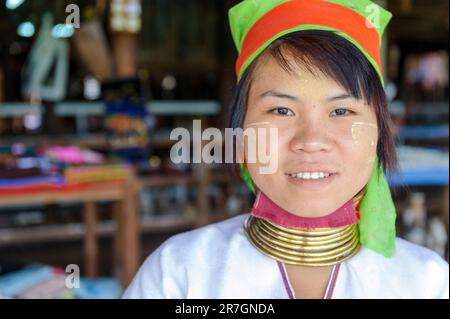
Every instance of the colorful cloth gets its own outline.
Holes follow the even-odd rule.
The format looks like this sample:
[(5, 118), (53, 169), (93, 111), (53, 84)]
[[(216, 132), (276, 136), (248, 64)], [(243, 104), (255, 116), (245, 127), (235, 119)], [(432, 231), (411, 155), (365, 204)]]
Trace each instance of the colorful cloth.
[(378, 73), (381, 81), (383, 83), (382, 69), (380, 51), (383, 33), (392, 16), (391, 13), (369, 0), (274, 0), (270, 1), (264, 0), (245, 0), (230, 9), (229, 16), (231, 30), (234, 42), (239, 54), (236, 64), (236, 70), (237, 78), (240, 79), (247, 68), (256, 58), (262, 52), (274, 41), (286, 34), (303, 30), (323, 30), (332, 31), (345, 38), (359, 48)]
[(124, 164), (109, 164), (111, 165), (88, 166), (70, 167), (65, 170), (63, 175), (45, 176), (39, 176), (19, 178), (0, 178), (0, 196), (16, 195), (18, 196), (33, 193), (47, 191), (75, 191), (90, 188), (101, 185), (107, 186), (120, 185), (129, 178), (132, 169), (131, 166)]
[(112, 164), (108, 165), (90, 166), (71, 167), (67, 168), (64, 172), (64, 176), (67, 183), (70, 184), (88, 182), (97, 182), (117, 180), (123, 180), (127, 179), (130, 175), (131, 170), (131, 166), (126, 165), (122, 164)]

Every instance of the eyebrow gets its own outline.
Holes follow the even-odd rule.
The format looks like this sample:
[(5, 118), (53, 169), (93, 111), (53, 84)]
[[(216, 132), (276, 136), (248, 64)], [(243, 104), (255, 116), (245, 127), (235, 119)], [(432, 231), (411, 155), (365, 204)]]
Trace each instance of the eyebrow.
[(351, 95), (347, 93), (343, 93), (345, 94), (342, 94), (325, 99), (325, 102), (328, 103), (340, 100), (351, 99), (355, 98)]
[[(274, 90), (268, 90), (260, 95), (259, 98), (261, 99), (267, 97), (273, 97), (283, 99), (287, 99), (296, 102), (300, 100), (300, 98), (296, 96)], [(351, 95), (347, 93), (343, 93), (335, 96), (329, 97), (324, 100), (325, 103), (329, 103), (341, 100), (349, 99), (353, 99), (355, 98)]]
[(274, 90), (268, 90), (260, 95), (259, 98), (261, 99), (267, 97), (273, 97), (295, 101), (299, 101), (299, 98), (295, 96), (285, 93)]

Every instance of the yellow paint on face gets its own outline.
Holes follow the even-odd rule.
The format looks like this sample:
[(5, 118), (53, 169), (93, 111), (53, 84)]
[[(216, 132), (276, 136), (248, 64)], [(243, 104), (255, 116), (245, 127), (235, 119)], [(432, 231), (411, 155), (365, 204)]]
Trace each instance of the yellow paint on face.
[(376, 124), (367, 122), (354, 122), (351, 127), (351, 132), (354, 144), (356, 148), (356, 152), (366, 157), (368, 165), (374, 162), (375, 158), (376, 150), (378, 135), (378, 128)]

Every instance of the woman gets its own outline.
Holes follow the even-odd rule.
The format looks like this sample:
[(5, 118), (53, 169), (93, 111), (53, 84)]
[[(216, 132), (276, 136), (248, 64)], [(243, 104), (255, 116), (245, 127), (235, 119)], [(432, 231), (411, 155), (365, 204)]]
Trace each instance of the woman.
[[(383, 31), (391, 17), (390, 13), (368, 0), (355, 1), (339, 0), (285, 0), (263, 1), (245, 0), (230, 10), (230, 22), (234, 40), (239, 52), (236, 68), (238, 82), (232, 110), (231, 128), (275, 128), (277, 132), (277, 170), (271, 174), (261, 174), (262, 160), (249, 161), (249, 141), (242, 145), (241, 176), (257, 195), (251, 214), (242, 215), (170, 238), (147, 259), (125, 294), (125, 298), (448, 298), (448, 264), (433, 252), (395, 237), (395, 209), (383, 171), (395, 170), (396, 158), (383, 84), (380, 56), (380, 45)], [(257, 146), (267, 140), (255, 140)]]

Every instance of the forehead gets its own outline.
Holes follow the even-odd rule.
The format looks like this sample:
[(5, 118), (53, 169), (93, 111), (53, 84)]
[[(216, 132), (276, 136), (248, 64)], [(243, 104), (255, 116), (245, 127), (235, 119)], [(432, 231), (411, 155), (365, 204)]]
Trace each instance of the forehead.
[(284, 60), (280, 61), (270, 54), (263, 54), (258, 61), (253, 72), (250, 93), (256, 94), (261, 91), (276, 88), (299, 91), (300, 90), (306, 93), (315, 93), (315, 95), (335, 93), (346, 93), (346, 90), (334, 79), (326, 75), (318, 68), (313, 64), (309, 64), (301, 63), (290, 54), (284, 54)]

